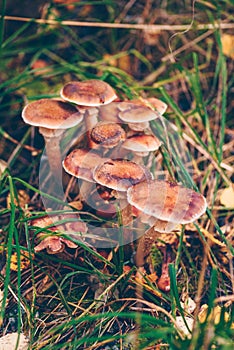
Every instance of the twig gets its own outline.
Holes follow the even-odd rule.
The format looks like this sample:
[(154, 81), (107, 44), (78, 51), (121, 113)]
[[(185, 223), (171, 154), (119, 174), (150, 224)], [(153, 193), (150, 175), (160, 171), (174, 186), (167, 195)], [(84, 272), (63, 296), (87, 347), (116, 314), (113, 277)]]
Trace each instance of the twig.
[[(25, 17), (8, 16), (4, 16), (4, 20), (15, 21), (29, 22), (41, 24), (56, 25), (61, 24), (59, 25), (74, 26), (82, 27), (84, 26), (88, 27), (92, 27), (124, 29), (146, 30), (151, 31), (155, 30), (157, 31), (161, 30), (170, 31), (182, 30), (183, 31), (187, 29), (189, 25), (167, 25), (145, 24), (137, 24), (117, 23), (95, 22), (75, 21), (67, 20), (63, 21), (59, 21), (50, 19), (36, 19)], [(196, 30), (213, 29), (217, 28), (222, 29), (234, 29), (234, 23), (208, 23), (206, 24), (199, 24), (193, 27)], [(0, 19), (2, 19), (2, 16), (0, 16)]]

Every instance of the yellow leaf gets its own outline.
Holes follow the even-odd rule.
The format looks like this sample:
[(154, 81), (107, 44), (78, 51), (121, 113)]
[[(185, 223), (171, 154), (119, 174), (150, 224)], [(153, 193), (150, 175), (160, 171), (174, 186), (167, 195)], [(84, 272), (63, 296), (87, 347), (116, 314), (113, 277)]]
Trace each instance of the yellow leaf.
[(7, 167), (7, 164), (4, 160), (0, 159), (0, 174), (1, 176), (6, 169)]
[(223, 54), (226, 56), (231, 58), (234, 59), (234, 35), (227, 34), (223, 34), (221, 37), (222, 46), (223, 50)]
[[(24, 270), (28, 268), (30, 265), (29, 252), (25, 251), (21, 251), (20, 254), (20, 270)], [(14, 252), (11, 256), (10, 269), (13, 271), (17, 271), (18, 269), (18, 261), (17, 252)], [(33, 254), (32, 257), (33, 258), (34, 258)]]
[(233, 186), (230, 186), (230, 187), (223, 189), (220, 195), (220, 203), (226, 207), (234, 208), (234, 190)]
[[(218, 305), (214, 307), (209, 315), (208, 320), (214, 322), (214, 324), (218, 324), (220, 321), (221, 311), (221, 307)], [(200, 311), (198, 315), (198, 318), (201, 323), (204, 323), (206, 319), (207, 316), (208, 306), (207, 304), (203, 304), (201, 307)], [(228, 322), (229, 318), (229, 316), (227, 312), (225, 312), (224, 315), (224, 321), (227, 322)]]
[[(5, 335), (0, 338), (0, 350), (12, 350), (16, 348), (16, 344), (18, 350), (27, 350), (29, 345), (29, 343), (26, 337), (23, 333), (17, 334), (19, 333), (10, 333), (6, 335)], [(19, 343), (18, 341), (19, 339)]]

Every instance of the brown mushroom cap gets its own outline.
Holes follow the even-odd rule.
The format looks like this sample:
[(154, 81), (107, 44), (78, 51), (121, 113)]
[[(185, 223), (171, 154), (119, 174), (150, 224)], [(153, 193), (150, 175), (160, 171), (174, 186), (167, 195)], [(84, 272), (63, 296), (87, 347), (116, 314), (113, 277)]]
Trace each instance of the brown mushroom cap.
[(184, 224), (192, 222), (201, 216), (205, 211), (207, 207), (206, 199), (200, 194), (191, 189), (186, 188), (182, 186), (168, 181), (156, 180), (149, 181), (140, 183), (128, 189), (127, 194), (128, 202), (146, 214), (162, 220)]
[(67, 101), (75, 103), (79, 105), (88, 106), (97, 106), (107, 104), (111, 102), (117, 98), (116, 94), (112, 87), (107, 83), (101, 80), (91, 79), (90, 80), (80, 81), (72, 81), (68, 83), (62, 88), (60, 93), (62, 98)]
[(93, 178), (92, 171), (95, 167), (101, 163), (102, 163), (108, 159), (100, 157), (97, 153), (89, 151), (90, 150), (84, 149), (75, 149), (68, 155), (66, 157), (63, 162), (63, 167), (67, 173), (68, 173), (78, 178), (83, 179), (90, 182), (94, 182)]
[[(87, 232), (87, 226), (85, 222), (78, 220), (79, 216), (75, 214), (69, 213), (65, 213), (61, 215), (56, 215), (46, 216), (38, 218), (31, 220), (31, 225), (36, 227), (43, 228), (47, 228), (48, 231), (51, 231), (51, 235), (48, 236), (48, 233), (41, 232), (37, 235), (37, 239), (42, 239), (34, 248), (35, 252), (38, 252), (44, 249), (46, 249), (49, 254), (55, 254), (64, 251), (65, 247), (66, 246), (70, 248), (76, 248), (77, 244), (70, 240), (61, 236), (57, 235), (53, 235), (53, 232), (63, 232), (67, 233), (71, 237), (79, 240), (82, 237), (77, 233), (80, 232), (83, 234)], [(65, 222), (56, 224), (61, 221), (66, 220)]]
[(161, 146), (162, 142), (153, 135), (141, 134), (139, 135), (134, 135), (130, 137), (125, 140), (122, 146), (123, 148), (137, 152), (147, 152), (156, 151)]
[(97, 144), (99, 144), (103, 147), (107, 148), (111, 148), (117, 146), (121, 141), (125, 140), (126, 136), (124, 129), (118, 124), (112, 123), (101, 123), (97, 125), (91, 130), (90, 136), (92, 140), (93, 141)]
[(25, 123), (35, 126), (51, 129), (64, 129), (72, 127), (76, 125), (81, 122), (83, 118), (83, 114), (74, 106), (62, 101), (51, 99), (41, 99), (28, 104), (25, 106), (22, 112), (22, 117)]
[(161, 100), (154, 97), (150, 97), (145, 100), (150, 103), (162, 116), (164, 114), (168, 106), (165, 102), (161, 101)]
[(152, 176), (148, 169), (135, 163), (131, 161), (125, 160), (109, 160), (101, 164), (96, 167), (93, 172), (93, 177), (96, 182), (102, 185), (115, 190), (120, 191), (125, 191), (131, 186), (145, 180), (152, 179)]
[(118, 115), (119, 118), (123, 121), (127, 123), (140, 123), (150, 121), (155, 119), (159, 117), (158, 113), (157, 112), (152, 110), (152, 109), (145, 106), (129, 102), (118, 102), (118, 108), (120, 111)]
[(167, 105), (167, 104), (162, 101), (161, 100), (154, 97), (150, 97), (148, 98), (143, 98), (136, 100), (131, 100), (131, 102), (135, 104), (147, 106), (154, 109), (155, 108), (161, 115), (164, 114), (168, 106)]

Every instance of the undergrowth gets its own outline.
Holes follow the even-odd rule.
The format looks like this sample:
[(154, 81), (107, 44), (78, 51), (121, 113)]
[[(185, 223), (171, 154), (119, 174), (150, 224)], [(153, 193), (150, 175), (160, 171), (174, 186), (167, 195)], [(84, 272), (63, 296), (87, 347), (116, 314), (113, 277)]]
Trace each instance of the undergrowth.
[[(234, 298), (233, 261), (233, 205), (221, 200), (224, 189), (231, 189), (233, 178), (233, 55), (224, 55), (224, 35), (231, 35), (231, 25), (228, 30), (217, 27), (199, 29), (199, 25), (206, 23), (232, 24), (233, 18), (232, 1), (195, 1), (193, 23), (190, 1), (137, 1), (78, 1), (68, 7), (65, 1), (35, 2), (32, 8), (13, 10), (14, 1), (2, 1), (0, 27), (0, 113), (1, 117), (0, 140), (1, 175), (0, 190), (0, 235), (1, 269), (0, 282), (1, 296), (0, 333), (23, 332), (29, 338), (29, 349), (125, 349), (221, 349), (228, 350), (233, 348), (233, 302)], [(34, 252), (36, 236), (42, 232), (31, 225), (33, 219), (47, 214), (42, 199), (48, 193), (41, 193), (39, 182), (39, 167), (45, 144), (37, 129), (24, 124), (21, 117), (22, 107), (35, 99), (59, 97), (60, 88), (69, 80), (83, 80), (91, 78), (105, 80), (116, 90), (120, 100), (154, 96), (169, 104), (160, 131), (155, 121), (151, 123), (152, 131), (169, 143), (151, 165), (155, 171), (173, 175), (175, 180), (202, 193), (208, 201), (207, 213), (197, 222), (185, 226), (178, 235), (178, 245), (172, 248), (173, 262), (169, 264), (170, 293), (158, 289), (157, 280), (161, 273), (162, 257), (156, 246), (152, 248), (145, 264), (146, 272), (142, 280), (137, 280), (134, 253), (136, 243), (107, 249), (96, 250), (76, 239), (77, 249), (68, 248), (59, 254), (51, 255), (44, 250), (39, 253)], [(65, 20), (95, 22), (139, 24), (170, 24), (171, 30), (160, 30), (78, 26), (59, 24)], [(31, 22), (12, 21), (5, 16), (31, 17)], [(66, 204), (77, 199), (72, 191), (67, 191)], [(195, 311), (181, 305), (182, 301), (189, 306), (191, 300), (196, 302)], [(173, 29), (173, 25), (188, 25), (189, 31)], [(45, 23), (35, 23), (33, 18), (43, 18)], [(104, 220), (88, 216), (84, 213), (87, 220)], [(153, 275), (149, 269), (152, 262), (155, 270)], [(46, 22), (51, 19), (57, 21), (57, 25)], [(178, 323), (178, 317), (182, 318), (183, 328)], [(72, 207), (66, 207), (67, 212), (73, 212)], [(58, 200), (51, 195), (50, 200)], [(48, 228), (43, 232), (48, 235)]]

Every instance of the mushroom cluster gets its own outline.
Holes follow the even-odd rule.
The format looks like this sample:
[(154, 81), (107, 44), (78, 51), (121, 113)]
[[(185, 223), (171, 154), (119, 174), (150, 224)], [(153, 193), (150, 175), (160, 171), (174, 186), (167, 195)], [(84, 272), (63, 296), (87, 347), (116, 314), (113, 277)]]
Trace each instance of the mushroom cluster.
[[(117, 95), (111, 86), (103, 81), (93, 79), (79, 82), (73, 81), (66, 84), (61, 90), (61, 99), (43, 99), (27, 104), (23, 110), (22, 117), (26, 123), (39, 127), (39, 131), (45, 138), (47, 155), (51, 171), (55, 177), (61, 164), (68, 174), (78, 179), (79, 187), (78, 191), (87, 210), (93, 214), (118, 220), (120, 212), (122, 218), (121, 222), (114, 222), (119, 227), (128, 223), (133, 229), (135, 219), (147, 226), (153, 236), (152, 232), (168, 233), (174, 230), (178, 224), (185, 224), (193, 222), (205, 212), (207, 206), (205, 198), (199, 193), (175, 182), (155, 179), (148, 165), (148, 157), (154, 158), (159, 151), (163, 141), (158, 139), (151, 130), (151, 122), (157, 123), (168, 106), (165, 103), (155, 98), (126, 101), (117, 101)], [(64, 130), (82, 123), (85, 125), (84, 141), (74, 149), (62, 160), (59, 145), (60, 140)], [(42, 242), (36, 247), (37, 251), (45, 247), (50, 254), (64, 248), (64, 244), (70, 247), (72, 244), (63, 239), (53, 241), (53, 250), (51, 246), (52, 239)], [(142, 245), (143, 239), (141, 239), (136, 252), (136, 263), (138, 267), (144, 264), (145, 254)], [(113, 221), (109, 224), (103, 220), (102, 225), (106, 228), (113, 226)]]

